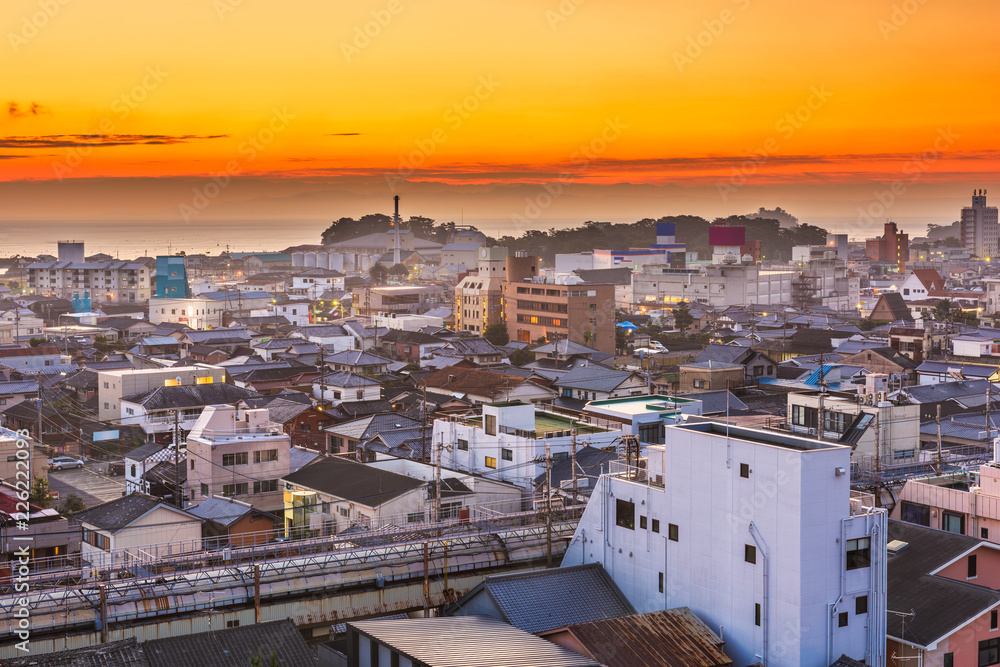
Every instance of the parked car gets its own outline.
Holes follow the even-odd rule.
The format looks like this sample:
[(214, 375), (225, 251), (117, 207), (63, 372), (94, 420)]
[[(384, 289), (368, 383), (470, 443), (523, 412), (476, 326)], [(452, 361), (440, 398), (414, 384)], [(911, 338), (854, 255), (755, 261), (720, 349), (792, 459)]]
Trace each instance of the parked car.
[(66, 456), (60, 456), (48, 460), (48, 464), (51, 470), (55, 470), (58, 471), (69, 468), (83, 468), (84, 464), (84, 460)]
[(665, 348), (660, 349), (652, 347), (637, 348), (633, 352), (633, 357), (648, 357), (658, 355), (665, 354), (669, 351)]
[(652, 340), (648, 343), (648, 347), (653, 350), (660, 353), (665, 353), (669, 350), (660, 342), (656, 340)]

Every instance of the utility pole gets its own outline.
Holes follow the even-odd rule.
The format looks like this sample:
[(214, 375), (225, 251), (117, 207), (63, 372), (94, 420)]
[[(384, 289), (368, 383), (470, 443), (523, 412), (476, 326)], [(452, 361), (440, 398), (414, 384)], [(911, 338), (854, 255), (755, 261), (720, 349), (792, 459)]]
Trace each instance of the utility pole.
[(881, 443), (880, 426), (881, 408), (877, 407), (874, 427), (875, 441), (875, 463), (876, 473), (875, 496), (874, 503), (875, 507), (880, 507), (881, 477)]
[(180, 430), (179, 425), (179, 408), (175, 408), (174, 431), (174, 480), (175, 484), (174, 495), (175, 505), (181, 509), (181, 503), (178, 468), (179, 450), (179, 446), (180, 442), (179, 435)]
[(571, 456), (571, 474), (573, 494), (573, 504), (577, 504), (577, 498), (578, 484), (577, 486), (576, 453), (577, 446), (576, 437), (576, 427), (571, 430), (572, 443)]
[(546, 484), (546, 533), (547, 555), (546, 568), (552, 568), (552, 517), (551, 494), (551, 447), (550, 442), (546, 439), (545, 446)]
[(940, 477), (942, 473), (942, 467), (941, 434), (941, 406), (939, 402), (936, 407), (936, 434), (937, 456), (937, 473)]
[(434, 448), (435, 470), (435, 485), (434, 508), (434, 522), (440, 522), (441, 518), (441, 457), (444, 443), (440, 442)]

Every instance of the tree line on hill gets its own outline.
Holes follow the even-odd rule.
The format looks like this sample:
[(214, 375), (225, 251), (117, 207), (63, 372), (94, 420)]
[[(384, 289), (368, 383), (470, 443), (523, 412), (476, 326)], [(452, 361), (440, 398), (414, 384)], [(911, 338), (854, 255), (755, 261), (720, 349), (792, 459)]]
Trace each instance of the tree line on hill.
[[(551, 263), (557, 253), (574, 253), (591, 251), (596, 248), (620, 249), (649, 247), (656, 240), (656, 223), (675, 223), (676, 242), (685, 244), (688, 251), (696, 251), (702, 259), (710, 257), (709, 228), (711, 224), (724, 222), (731, 226), (744, 226), (748, 242), (761, 240), (763, 258), (784, 261), (791, 260), (792, 246), (825, 244), (827, 230), (813, 225), (799, 224), (790, 228), (782, 228), (778, 220), (735, 215), (710, 221), (698, 216), (681, 215), (642, 219), (633, 223), (618, 223), (587, 221), (576, 227), (563, 229), (527, 230), (518, 236), (509, 235), (490, 239), (494, 244), (506, 247), (512, 252), (523, 250)], [(381, 214), (369, 214), (357, 219), (345, 217), (333, 222), (322, 234), (322, 243), (327, 245), (373, 233), (391, 231), (392, 217)], [(455, 228), (455, 222), (437, 223), (428, 217), (413, 216), (401, 224), (402, 229), (412, 230), (416, 236), (444, 244), (448, 242)]]

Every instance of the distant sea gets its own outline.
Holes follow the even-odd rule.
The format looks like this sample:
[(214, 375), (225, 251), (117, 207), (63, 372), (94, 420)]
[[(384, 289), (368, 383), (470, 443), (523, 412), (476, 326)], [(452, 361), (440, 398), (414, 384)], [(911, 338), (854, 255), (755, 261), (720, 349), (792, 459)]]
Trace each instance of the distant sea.
[(209, 220), (186, 223), (175, 220), (113, 220), (48, 221), (42, 220), (20, 221), (0, 221), (0, 257), (19, 255), (57, 254), (57, 241), (84, 241), (86, 254), (106, 253), (123, 259), (179, 252), (217, 254), (227, 250), (240, 251), (281, 250), (290, 246), (320, 243), (321, 235), (332, 220)]

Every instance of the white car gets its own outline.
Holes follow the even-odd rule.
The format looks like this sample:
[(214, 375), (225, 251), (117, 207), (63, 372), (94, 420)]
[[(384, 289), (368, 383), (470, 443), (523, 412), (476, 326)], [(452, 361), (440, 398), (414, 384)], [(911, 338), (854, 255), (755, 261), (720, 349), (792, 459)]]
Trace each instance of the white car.
[(58, 471), (69, 468), (75, 468), (79, 469), (84, 467), (84, 459), (77, 459), (72, 457), (62, 456), (51, 459), (48, 459), (48, 464), (51, 470), (55, 470)]
[(633, 350), (633, 357), (646, 357), (664, 354), (668, 352), (667, 348), (644, 347)]

